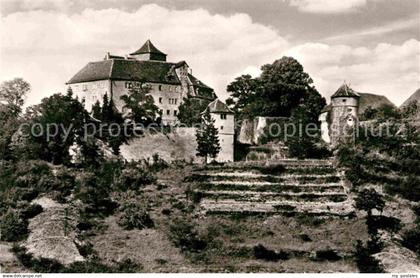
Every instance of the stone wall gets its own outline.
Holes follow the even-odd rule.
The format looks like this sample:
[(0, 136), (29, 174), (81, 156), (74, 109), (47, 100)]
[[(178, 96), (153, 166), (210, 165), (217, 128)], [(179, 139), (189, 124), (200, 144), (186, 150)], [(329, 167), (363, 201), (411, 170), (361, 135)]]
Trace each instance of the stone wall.
[(74, 96), (79, 98), (80, 102), (83, 98), (85, 101), (85, 109), (90, 112), (93, 106), (98, 100), (102, 106), (103, 97), (106, 93), (109, 97), (111, 90), (110, 84), (111, 84), (109, 80), (100, 80), (98, 81), (86, 82), (73, 84), (69, 85), (73, 92)]
[(288, 120), (288, 118), (282, 117), (257, 117), (252, 120), (248, 119), (243, 120), (241, 124), (239, 133), (237, 139), (238, 142), (242, 144), (253, 145), (259, 145), (263, 136), (264, 136), (266, 131), (266, 127), (270, 126), (270, 124), (276, 124), (282, 129)]

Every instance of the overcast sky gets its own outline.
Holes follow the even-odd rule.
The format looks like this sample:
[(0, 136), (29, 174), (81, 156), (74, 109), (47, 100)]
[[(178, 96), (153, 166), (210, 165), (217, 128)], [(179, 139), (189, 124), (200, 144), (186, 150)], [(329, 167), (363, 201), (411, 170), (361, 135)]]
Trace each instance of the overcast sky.
[(236, 77), (244, 73), (258, 74), (260, 66), (287, 55), (297, 58), (314, 80), (315, 85), (321, 94), (328, 98), (346, 79), (356, 91), (383, 94), (396, 104), (400, 104), (419, 87), (420, 75), (420, 0), (198, 0), (102, 0), (0, 0), (1, 8), (0, 43), (0, 81), (22, 76), (34, 87), (26, 102), (30, 104), (38, 102), (44, 97), (66, 89), (64, 83), (86, 64), (91, 61), (101, 60), (108, 51), (114, 54), (125, 55), (137, 49), (149, 38), (159, 49), (168, 54), (168, 61), (186, 60), (196, 76), (216, 90), (217, 96), (226, 99), (226, 85)]

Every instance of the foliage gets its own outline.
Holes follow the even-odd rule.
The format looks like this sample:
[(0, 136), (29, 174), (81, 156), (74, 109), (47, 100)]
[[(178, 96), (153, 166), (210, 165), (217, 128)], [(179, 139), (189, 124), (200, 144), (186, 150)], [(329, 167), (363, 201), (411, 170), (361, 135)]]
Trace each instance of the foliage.
[(34, 217), (39, 214), (43, 212), (43, 209), (41, 205), (37, 204), (29, 204), (21, 213), (22, 220), (23, 219), (29, 219)]
[(115, 106), (113, 100), (108, 100), (108, 95), (104, 93), (102, 104), (101, 106), (98, 100), (92, 107), (92, 117), (99, 121), (98, 126), (98, 130), (101, 129), (101, 131), (97, 137), (107, 143), (112, 149), (114, 154), (118, 155), (120, 151), (120, 146), (127, 141), (129, 134), (125, 134), (125, 132), (122, 132), (124, 127), (124, 119), (122, 115)]
[(209, 103), (208, 101), (205, 101), (189, 96), (184, 98), (182, 104), (178, 107), (179, 111), (177, 115), (177, 117), (180, 122), (188, 127), (192, 127), (197, 124), (201, 123), (201, 114), (206, 108)]
[(1, 217), (0, 226), (1, 236), (1, 240), (8, 241), (18, 241), (24, 239), (27, 235), (28, 231), (27, 227), (28, 223), (20, 217), (20, 213), (13, 210), (9, 210)]
[[(82, 103), (74, 98), (70, 89), (66, 95), (56, 94), (42, 100), (41, 104), (33, 107), (33, 115), (31, 115), (31, 128), (36, 132), (31, 132), (27, 131), (30, 135), (30, 148), (32, 152), (32, 157), (42, 159), (56, 164), (69, 163), (70, 159), (69, 149), (75, 141), (83, 146), (84, 130), (84, 125), (89, 122), (89, 116)], [(49, 134), (46, 130), (50, 130)]]
[(196, 227), (191, 221), (187, 221), (183, 219), (174, 219), (170, 225), (169, 233), (169, 237), (173, 244), (177, 247), (181, 248), (182, 251), (197, 252), (203, 251), (207, 247), (209, 238), (204, 237), (199, 235), (196, 229)]
[(196, 138), (198, 146), (197, 147), (197, 155), (205, 158), (206, 163), (208, 157), (215, 159), (220, 150), (220, 146), (218, 136), (218, 131), (214, 125), (215, 120), (211, 116), (209, 110), (207, 109), (203, 116), (202, 124), (196, 133)]
[(285, 260), (289, 259), (289, 254), (286, 252), (282, 251), (278, 252), (271, 250), (267, 249), (267, 248), (260, 244), (256, 245), (258, 246), (254, 246), (253, 251), (254, 249), (254, 255), (256, 259), (259, 259), (267, 261), (271, 261), (276, 262), (280, 260)]
[(359, 239), (356, 244), (354, 256), (355, 256), (356, 263), (361, 273), (383, 273), (384, 271), (383, 267), (382, 267), (377, 259), (373, 257), (371, 251), (366, 247), (363, 244)]
[(227, 90), (230, 94), (230, 97), (226, 101), (226, 103), (229, 107), (234, 112), (237, 119), (241, 119), (243, 115), (253, 115), (250, 104), (258, 101), (259, 96), (257, 92), (261, 87), (259, 79), (254, 78), (250, 75), (243, 75), (238, 77), (232, 82), (227, 86)]
[(407, 118), (413, 117), (413, 116), (417, 115), (417, 114), (419, 110), (420, 109), (419, 104), (417, 100), (414, 100), (410, 102), (409, 101), (408, 105), (404, 106), (401, 111), (402, 117)]
[(302, 66), (296, 59), (289, 57), (284, 57), (271, 63), (261, 67), (262, 72), (259, 78), (253, 78), (248, 75), (244, 75), (237, 78), (230, 84), (228, 85), (227, 90), (231, 93), (231, 97), (225, 102), (234, 110), (239, 118), (253, 118), (256, 116), (277, 116), (289, 117), (295, 108), (304, 103), (309, 106), (310, 112), (318, 117), (319, 113), (325, 104), (325, 101), (312, 85), (313, 82), (309, 75), (304, 71)]
[(143, 198), (142, 200), (129, 200), (121, 205), (119, 209), (122, 214), (121, 215), (118, 221), (118, 224), (128, 230), (135, 229), (153, 228), (154, 224), (149, 214), (150, 207), (147, 200)]
[(420, 255), (420, 227), (418, 224), (414, 229), (410, 230), (409, 230), (402, 235), (402, 242), (401, 242), (403, 246), (415, 252), (419, 255)]
[(15, 79), (1, 83), (0, 86), (0, 100), (4, 100), (4, 103), (0, 102), (0, 157), (3, 159), (12, 159), (12, 152), (10, 146), (13, 136), (18, 129), (22, 121), (22, 120), (19, 116), (21, 112), (25, 97), (30, 89), (30, 84), (20, 78), (15, 78)]
[(160, 113), (159, 109), (154, 103), (153, 97), (149, 94), (150, 92), (150, 87), (143, 83), (138, 86), (132, 87), (127, 95), (121, 96), (121, 100), (125, 101), (124, 107), (127, 111), (126, 118), (137, 124), (142, 124), (146, 127), (154, 123), (159, 123), (158, 117)]
[(119, 175), (115, 183), (116, 187), (122, 191), (129, 190), (138, 190), (147, 185), (152, 183), (156, 181), (155, 177), (143, 166), (137, 163), (131, 163), (126, 165)]
[(372, 216), (372, 210), (375, 209), (382, 212), (382, 211), (385, 206), (385, 202), (382, 195), (376, 192), (376, 190), (372, 188), (367, 188), (360, 191), (359, 191), (357, 196), (355, 199), (355, 206), (357, 209), (366, 211), (368, 215), (368, 217)]

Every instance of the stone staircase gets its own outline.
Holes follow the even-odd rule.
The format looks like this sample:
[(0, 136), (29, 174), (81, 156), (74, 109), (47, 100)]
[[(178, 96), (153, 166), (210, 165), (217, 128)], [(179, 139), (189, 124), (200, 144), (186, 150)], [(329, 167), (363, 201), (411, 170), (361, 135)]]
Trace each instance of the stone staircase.
[(232, 214), (236, 213), (247, 214), (281, 214), (286, 215), (307, 214), (319, 216), (336, 216), (343, 217), (351, 215), (353, 211), (352, 200), (348, 197), (344, 177), (334, 168), (332, 160), (295, 160), (291, 159), (272, 162), (240, 162), (221, 165), (209, 165), (194, 169), (193, 174), (185, 180), (191, 183), (191, 193), (198, 205), (200, 213), (207, 214)]

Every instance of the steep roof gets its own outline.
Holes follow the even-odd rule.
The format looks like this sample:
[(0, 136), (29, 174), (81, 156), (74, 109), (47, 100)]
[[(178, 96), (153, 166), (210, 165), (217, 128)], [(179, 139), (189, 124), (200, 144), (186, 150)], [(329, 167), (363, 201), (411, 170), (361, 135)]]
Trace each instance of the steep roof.
[(340, 97), (361, 97), (346, 84), (344, 83), (331, 97), (331, 98)]
[(191, 82), (193, 86), (196, 86), (212, 90), (212, 88), (211, 88), (195, 77), (191, 74), (188, 74), (188, 77)]
[(174, 70), (175, 63), (173, 63), (150, 61), (142, 61), (131, 59), (112, 59), (96, 62), (90, 62), (68, 81), (67, 84), (71, 84), (91, 81), (112, 79), (113, 80), (141, 81), (155, 83), (180, 84), (180, 82)]
[(211, 113), (231, 113), (233, 114), (232, 110), (230, 110), (228, 106), (224, 103), (219, 100), (220, 99), (216, 99), (210, 103), (209, 104), (207, 107)]
[(364, 112), (368, 107), (375, 108), (375, 109), (385, 105), (395, 107), (395, 106), (386, 96), (369, 93), (357, 93), (360, 95), (359, 102), (359, 114), (363, 114)]
[(152, 43), (149, 39), (143, 44), (143, 46), (136, 51), (130, 54), (131, 55), (143, 54), (147, 53), (151, 53), (165, 55), (166, 57), (166, 54), (157, 49)]

